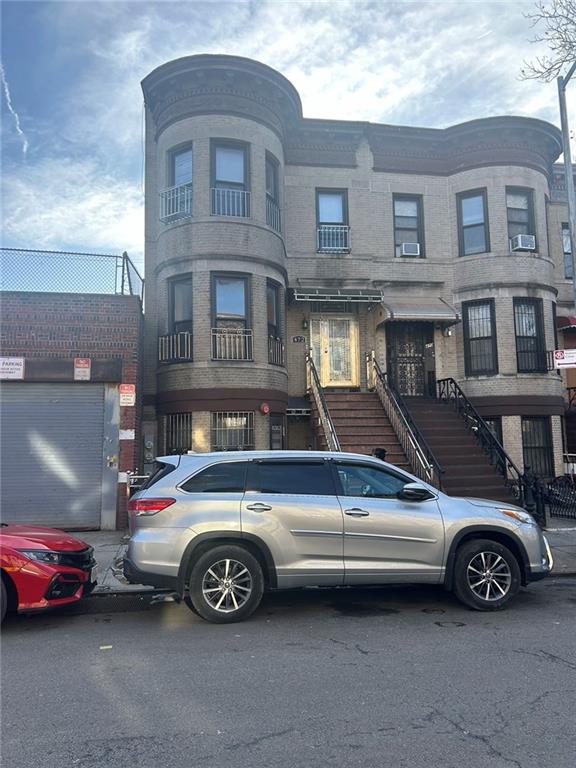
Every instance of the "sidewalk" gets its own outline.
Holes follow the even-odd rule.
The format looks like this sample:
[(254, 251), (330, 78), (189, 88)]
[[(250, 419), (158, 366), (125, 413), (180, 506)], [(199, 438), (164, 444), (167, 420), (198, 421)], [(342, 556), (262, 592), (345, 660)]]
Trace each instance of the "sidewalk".
[[(133, 585), (126, 582), (122, 574), (121, 562), (128, 537), (125, 531), (97, 531), (80, 533), (77, 536), (94, 547), (94, 555), (98, 565), (98, 585), (93, 593), (100, 594), (122, 592), (132, 592), (153, 591), (152, 587), (141, 585)], [(553, 576), (576, 576), (576, 526), (573, 521), (567, 521), (555, 520), (549, 529), (544, 531), (551, 547), (555, 563)]]

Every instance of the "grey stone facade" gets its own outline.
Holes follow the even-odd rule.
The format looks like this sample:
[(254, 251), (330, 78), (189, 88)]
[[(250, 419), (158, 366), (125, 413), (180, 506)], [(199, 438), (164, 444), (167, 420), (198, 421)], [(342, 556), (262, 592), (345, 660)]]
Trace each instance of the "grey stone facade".
[[(388, 305), (414, 298), (414, 321), (426, 335), (428, 362), (435, 379), (453, 377), (486, 417), (500, 417), (504, 444), (514, 461), (523, 465), (522, 416), (548, 419), (555, 474), (563, 474), (561, 420), (565, 382), (553, 371), (518, 373), (513, 299), (541, 299), (543, 325), (541, 344), (544, 352), (556, 348), (554, 310), (557, 300), (568, 306), (571, 283), (564, 278), (561, 234), (562, 202), (550, 202), (552, 165), (561, 151), (560, 131), (543, 121), (514, 117), (488, 118), (441, 130), (399, 127), (362, 122), (304, 119), (298, 93), (280, 73), (251, 60), (225, 56), (193, 56), (173, 61), (158, 68), (143, 81), (146, 109), (146, 234), (145, 431), (149, 455), (168, 449), (167, 418), (174, 414), (191, 413), (189, 448), (208, 451), (214, 444), (212, 413), (254, 414), (252, 445), (262, 449), (271, 447), (271, 414), (286, 416), (284, 447), (306, 448), (312, 440), (306, 417), (300, 414), (306, 392), (305, 356), (320, 318), (350, 320), (354, 328), (353, 387), (366, 388), (365, 356), (374, 351), (383, 370), (388, 366), (395, 323)], [(247, 326), (251, 332), (251, 354), (240, 360), (214, 359), (214, 273), (246, 275), (250, 293)], [(462, 302), (494, 299), (498, 369), (490, 375), (466, 375), (462, 313)], [(246, 151), (248, 207), (242, 216), (215, 215), (213, 198), (214, 144), (239, 141)], [(186, 359), (159, 360), (159, 337), (171, 336), (169, 280), (189, 274), (192, 288), (191, 353)], [(487, 205), (489, 249), (461, 256), (457, 195), (483, 189)], [(425, 258), (396, 256), (393, 195), (411, 195), (420, 197)], [(318, 247), (317, 190), (346, 192), (346, 248), (330, 252)], [(509, 187), (531, 190), (537, 250), (510, 252), (506, 193)], [(181, 147), (192, 147), (191, 203), (176, 216), (160, 218), (160, 195), (173, 186), (169, 162), (172, 151)], [(384, 302), (320, 303), (298, 300), (299, 293), (318, 289), (333, 297), (340, 291), (380, 291)], [(278, 285), (282, 304), (275, 349), (284, 348), (284, 360), (271, 359), (267, 306), (267, 285)], [(281, 231), (271, 223), (266, 186), (266, 157), (276, 160)], [(456, 312), (454, 320), (422, 321), (422, 307), (437, 306), (442, 301)]]

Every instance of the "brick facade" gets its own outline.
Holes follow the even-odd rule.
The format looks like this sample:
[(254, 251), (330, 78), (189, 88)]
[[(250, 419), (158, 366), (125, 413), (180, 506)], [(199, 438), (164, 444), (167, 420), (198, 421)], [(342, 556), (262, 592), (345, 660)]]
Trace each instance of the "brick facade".
[[(60, 375), (55, 379), (49, 361), (70, 361), (77, 357), (100, 361), (119, 361), (117, 377), (111, 383), (135, 384), (137, 395), (136, 407), (120, 407), (120, 430), (135, 430), (135, 440), (121, 440), (118, 461), (118, 472), (133, 470), (140, 465), (141, 440), (140, 435), (140, 350), (142, 323), (142, 312), (140, 300), (137, 296), (17, 292), (3, 292), (0, 304), (0, 345), (3, 356), (20, 356), (28, 360), (46, 361), (44, 375), (41, 369), (33, 379), (39, 381), (72, 380), (72, 366), (64, 379)], [(118, 483), (117, 527), (125, 528), (127, 524), (126, 509), (127, 490), (126, 483)], [(99, 380), (106, 381), (106, 374)]]

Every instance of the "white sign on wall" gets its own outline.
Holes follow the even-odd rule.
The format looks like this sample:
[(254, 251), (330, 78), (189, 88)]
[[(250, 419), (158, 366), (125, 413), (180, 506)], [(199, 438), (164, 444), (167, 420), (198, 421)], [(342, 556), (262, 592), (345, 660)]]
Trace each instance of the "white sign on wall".
[(135, 384), (119, 384), (119, 402), (120, 406), (126, 406), (130, 407), (135, 405), (136, 395), (136, 389)]
[(89, 381), (91, 377), (91, 360), (88, 358), (74, 358), (74, 381)]
[(554, 367), (557, 369), (572, 368), (576, 368), (576, 349), (566, 349), (562, 350), (554, 350)]
[(15, 379), (22, 380), (24, 377), (24, 358), (20, 357), (0, 357), (0, 379)]

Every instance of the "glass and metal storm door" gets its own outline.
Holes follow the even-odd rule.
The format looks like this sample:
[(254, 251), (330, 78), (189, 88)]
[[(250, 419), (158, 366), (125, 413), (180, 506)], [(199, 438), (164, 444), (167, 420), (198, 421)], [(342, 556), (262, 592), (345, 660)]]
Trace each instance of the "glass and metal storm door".
[(357, 325), (354, 318), (346, 317), (332, 317), (328, 318), (311, 318), (311, 354), (319, 374), (322, 387), (357, 387), (359, 382), (358, 367), (358, 338)]

